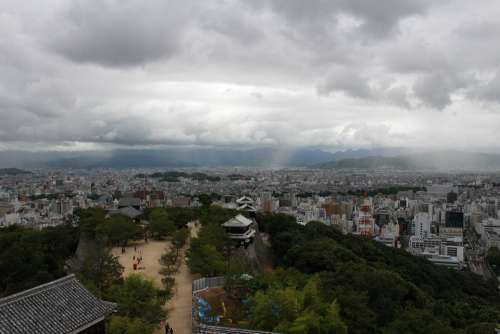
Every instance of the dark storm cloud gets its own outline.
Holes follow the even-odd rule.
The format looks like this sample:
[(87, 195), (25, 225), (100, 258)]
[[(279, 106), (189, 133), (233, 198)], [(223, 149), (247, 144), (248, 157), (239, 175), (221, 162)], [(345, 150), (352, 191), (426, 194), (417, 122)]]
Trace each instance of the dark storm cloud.
[(439, 109), (442, 109), (451, 104), (451, 94), (462, 88), (469, 86), (474, 80), (474, 76), (458, 73), (453, 73), (435, 71), (437, 72), (424, 74), (417, 79), (413, 87), (414, 93), (422, 102), (428, 106)]
[(496, 14), (500, 9), (500, 4), (492, 0), (476, 3), (466, 0), (448, 1), (392, 0), (254, 0), (206, 1), (184, 0), (114, 0), (82, 1), (47, 0), (28, 4), (14, 0), (3, 0), (0, 14), (0, 148), (31, 147), (132, 145), (309, 145), (343, 147), (360, 147), (400, 145), (456, 145), (495, 146), (500, 115), (496, 110), (500, 101), (500, 70), (498, 62), (500, 22)]
[(136, 0), (126, 1), (105, 0), (100, 2), (76, 1), (68, 2), (68, 8), (64, 9), (60, 15), (60, 21), (55, 22), (52, 28), (53, 35), (48, 37), (47, 43), (50, 48), (75, 62), (90, 63), (95, 63), (107, 66), (124, 66), (139, 65), (173, 55), (179, 46), (179, 41), (182, 37), (183, 28), (189, 19), (190, 4), (173, 1), (140, 1)]
[(291, 24), (303, 23), (309, 26), (315, 26), (326, 32), (332, 23), (336, 23), (336, 16), (343, 13), (352, 15), (361, 20), (360, 29), (365, 33), (374, 37), (383, 38), (394, 32), (397, 28), (400, 20), (410, 16), (424, 14), (429, 6), (429, 1), (417, 0), (381, 0), (377, 1), (365, 0), (315, 0), (311, 1), (293, 0), (273, 0), (269, 1), (260, 1), (260, 2), (271, 6), (276, 13), (284, 15), (289, 20)]
[(362, 29), (365, 33), (373, 36), (384, 37), (394, 32), (398, 28), (399, 20), (412, 16), (425, 14), (430, 3), (429, 1), (419, 0), (382, 0), (378, 1), (362, 0), (343, 0), (339, 2), (340, 9), (359, 17), (363, 20)]
[(363, 34), (376, 38), (385, 38), (397, 30), (400, 19), (425, 13), (428, 3), (424, 1), (396, 0), (367, 1), (363, 0), (338, 0), (334, 1), (316, 0), (306, 2), (299, 0), (282, 0), (260, 1), (260, 6), (251, 2), (220, 2), (217, 6), (209, 2), (177, 1), (145, 1), (134, 0), (126, 1), (106, 0), (95, 3), (77, 0), (67, 3), (53, 24), (50, 35), (46, 37), (46, 44), (54, 51), (75, 62), (92, 63), (114, 67), (141, 65), (149, 62), (167, 58), (179, 51), (185, 34), (193, 24), (234, 38), (244, 43), (251, 43), (261, 38), (263, 33), (257, 28), (257, 22), (252, 22), (252, 9), (256, 16), (264, 10), (271, 10), (278, 16), (282, 16), (288, 24), (287, 29), (296, 30), (301, 35), (295, 35), (283, 30), (283, 34), (301, 43), (314, 42), (318, 46), (327, 46), (336, 41), (337, 15), (348, 14), (360, 20), (359, 35), (350, 35), (356, 39), (362, 38)]

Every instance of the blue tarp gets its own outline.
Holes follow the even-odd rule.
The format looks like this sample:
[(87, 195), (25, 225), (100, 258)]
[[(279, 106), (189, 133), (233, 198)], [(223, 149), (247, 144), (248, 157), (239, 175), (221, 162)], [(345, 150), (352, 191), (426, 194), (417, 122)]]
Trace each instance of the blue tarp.
[(198, 314), (199, 318), (202, 323), (208, 323), (215, 324), (220, 322), (220, 316), (210, 316), (211, 307), (209, 303), (205, 299), (197, 297), (197, 301), (198, 309)]

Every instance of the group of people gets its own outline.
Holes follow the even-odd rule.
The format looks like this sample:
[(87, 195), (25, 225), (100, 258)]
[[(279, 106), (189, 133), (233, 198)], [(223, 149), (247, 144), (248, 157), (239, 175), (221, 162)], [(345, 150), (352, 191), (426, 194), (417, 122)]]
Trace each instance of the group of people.
[(168, 322), (165, 325), (165, 334), (174, 334), (173, 328), (171, 328)]
[[(144, 263), (143, 263), (142, 250), (139, 249), (138, 252), (141, 255), (136, 257), (137, 256), (133, 255), (133, 268), (134, 270), (141, 269), (145, 269)], [(137, 252), (137, 248), (138, 247), (134, 246), (134, 252)], [(144, 264), (141, 267), (141, 263)]]

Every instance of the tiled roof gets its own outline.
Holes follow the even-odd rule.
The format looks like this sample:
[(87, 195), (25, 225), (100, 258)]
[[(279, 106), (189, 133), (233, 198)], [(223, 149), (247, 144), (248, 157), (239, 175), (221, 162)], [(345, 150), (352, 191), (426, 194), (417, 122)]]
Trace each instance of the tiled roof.
[(256, 211), (256, 209), (253, 205), (246, 203), (244, 204), (239, 206), (238, 209), (238, 210), (255, 211)]
[(135, 206), (139, 206), (141, 205), (141, 201), (139, 198), (133, 197), (124, 197), (119, 200), (119, 207)]
[(122, 207), (118, 209), (112, 209), (108, 210), (108, 214), (111, 215), (123, 215), (133, 219), (141, 215), (143, 213), (142, 212), (132, 207)]
[(119, 209), (119, 213), (126, 216), (130, 218), (135, 218), (143, 213), (141, 213), (141, 212), (132, 207), (128, 206), (128, 207), (121, 208)]
[(235, 227), (248, 226), (252, 224), (252, 220), (251, 220), (240, 214), (235, 217), (229, 220), (223, 224), (223, 226), (228, 227)]
[(34, 334), (60, 334), (71, 333), (89, 326), (116, 310), (116, 304), (103, 301), (97, 298), (80, 283), (73, 274), (62, 278), (10, 296), (0, 299), (0, 334)]

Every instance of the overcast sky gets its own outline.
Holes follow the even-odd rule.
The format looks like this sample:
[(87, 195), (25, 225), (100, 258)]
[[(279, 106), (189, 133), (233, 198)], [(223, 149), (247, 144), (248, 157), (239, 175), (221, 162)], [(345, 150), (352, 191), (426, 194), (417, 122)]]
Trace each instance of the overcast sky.
[(0, 0), (0, 149), (73, 150), (121, 147), (202, 146), (232, 147), (279, 146), (319, 147), (330, 149), (385, 147), (452, 148), (495, 152), (500, 145), (500, 0), (441, 0), (437, 1), (401, 0), (260, 0), (176, 1), (158, 0), (34, 1)]

